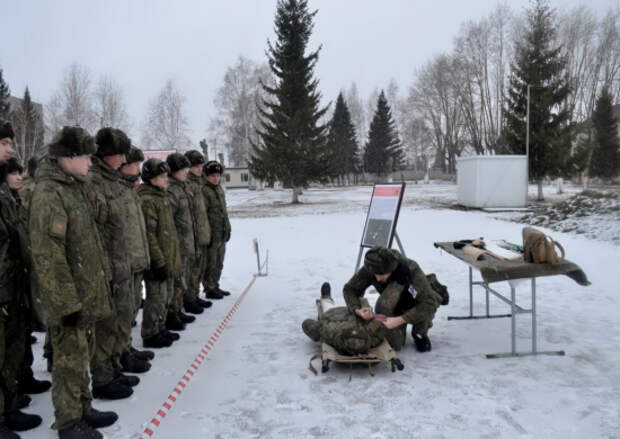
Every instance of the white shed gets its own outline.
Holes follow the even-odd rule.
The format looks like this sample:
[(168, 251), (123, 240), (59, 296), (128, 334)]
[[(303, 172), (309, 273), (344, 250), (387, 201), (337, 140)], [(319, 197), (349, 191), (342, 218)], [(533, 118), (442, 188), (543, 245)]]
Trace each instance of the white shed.
[(492, 208), (525, 207), (527, 203), (527, 186), (526, 182), (527, 164), (525, 155), (483, 155), (457, 158), (457, 167), (458, 202), (464, 206), (482, 208)]

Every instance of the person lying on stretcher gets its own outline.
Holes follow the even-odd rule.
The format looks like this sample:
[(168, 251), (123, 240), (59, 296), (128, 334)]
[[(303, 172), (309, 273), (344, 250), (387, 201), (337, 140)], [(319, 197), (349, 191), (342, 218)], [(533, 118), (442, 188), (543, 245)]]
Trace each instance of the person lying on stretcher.
[[(415, 261), (405, 257), (397, 251), (376, 246), (366, 253), (363, 267), (348, 281), (343, 290), (346, 307), (332, 308), (318, 320), (307, 319), (302, 325), (304, 332), (315, 341), (324, 341), (343, 353), (357, 354), (376, 346), (385, 338), (394, 350), (398, 351), (404, 346), (406, 338), (406, 324), (412, 324), (412, 337), (419, 352), (431, 351), (431, 344), (428, 334), (436, 310), (440, 304), (447, 304), (449, 300), (447, 289), (438, 282), (434, 274), (426, 276)], [(377, 299), (374, 312), (363, 297), (367, 288), (372, 285), (381, 296)]]

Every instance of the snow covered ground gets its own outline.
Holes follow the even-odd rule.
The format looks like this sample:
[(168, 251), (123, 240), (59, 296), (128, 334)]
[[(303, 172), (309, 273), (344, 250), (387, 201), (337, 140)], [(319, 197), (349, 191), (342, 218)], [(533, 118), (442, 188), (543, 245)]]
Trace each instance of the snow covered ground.
[[(563, 275), (538, 279), (538, 349), (567, 351), (564, 357), (545, 356), (489, 360), (483, 354), (510, 350), (510, 319), (447, 321), (447, 316), (468, 313), (467, 268), (462, 262), (432, 247), (433, 242), (479, 237), (520, 242), (522, 224), (497, 219), (501, 215), (444, 208), (457, 200), (455, 184), (408, 185), (397, 229), (408, 256), (415, 258), (426, 272), (435, 272), (451, 293), (450, 305), (439, 308), (430, 336), (434, 350), (423, 354), (416, 352), (409, 335), (405, 349), (398, 354), (406, 369), (392, 373), (389, 365), (378, 365), (372, 378), (365, 367), (354, 367), (349, 381), (349, 368), (335, 365), (325, 374), (313, 375), (307, 368), (309, 359), (320, 348), (301, 333), (301, 321), (316, 314), (314, 302), (322, 282), (330, 281), (336, 303), (343, 304), (341, 288), (353, 273), (372, 187), (310, 189), (302, 196), (303, 206), (289, 206), (290, 191), (228, 190), (233, 232), (227, 253), (222, 285), (233, 294), (218, 302), (185, 331), (171, 349), (158, 350), (152, 368), (129, 399), (115, 402), (93, 401), (97, 409), (118, 411), (121, 420), (103, 431), (108, 439), (138, 437), (149, 423), (256, 273), (256, 257), (252, 250), (252, 238), (257, 237), (263, 253), (269, 249), (269, 276), (257, 279), (193, 377), (154, 432), (153, 438), (480, 438), (620, 438), (620, 304), (617, 269), (620, 258), (620, 247), (610, 242), (590, 240), (582, 236), (543, 229), (565, 246), (567, 257), (580, 265), (592, 282), (590, 287), (582, 287)], [(23, 434), (22, 438), (53, 438), (57, 435), (47, 428), (54, 420), (50, 393), (35, 396), (27, 412), (42, 414), (45, 426)], [(517, 319), (517, 344), (522, 350), (529, 347), (530, 319), (526, 314)], [(46, 378), (40, 342), (36, 346), (35, 375)], [(506, 313), (509, 308), (497, 299), (491, 299), (491, 312)], [(483, 290), (475, 291), (476, 310), (484, 311)], [(517, 289), (519, 299), (529, 308), (525, 285)], [(614, 221), (605, 226), (620, 231), (620, 224)], [(140, 345), (139, 330), (135, 327), (134, 337)], [(506, 292), (507, 286), (500, 283), (496, 287)]]

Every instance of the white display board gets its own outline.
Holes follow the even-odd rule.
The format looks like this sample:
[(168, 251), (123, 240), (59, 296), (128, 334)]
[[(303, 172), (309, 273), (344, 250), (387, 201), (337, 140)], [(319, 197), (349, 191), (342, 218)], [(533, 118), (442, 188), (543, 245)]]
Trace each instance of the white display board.
[(361, 247), (367, 247), (381, 246), (390, 249), (392, 242), (405, 186), (405, 182), (401, 183), (387, 184), (375, 184), (373, 191), (362, 238)]

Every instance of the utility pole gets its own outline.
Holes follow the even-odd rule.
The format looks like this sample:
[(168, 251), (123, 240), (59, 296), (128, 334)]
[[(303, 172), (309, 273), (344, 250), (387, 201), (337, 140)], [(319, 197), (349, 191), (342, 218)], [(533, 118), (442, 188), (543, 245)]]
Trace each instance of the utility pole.
[(525, 206), (527, 206), (528, 199), (529, 179), (529, 136), (530, 128), (529, 130), (530, 122), (530, 93), (531, 85), (527, 83), (527, 96), (526, 119), (526, 166), (525, 189)]

